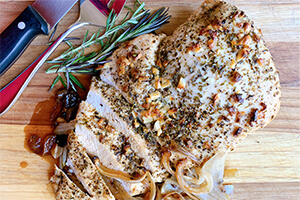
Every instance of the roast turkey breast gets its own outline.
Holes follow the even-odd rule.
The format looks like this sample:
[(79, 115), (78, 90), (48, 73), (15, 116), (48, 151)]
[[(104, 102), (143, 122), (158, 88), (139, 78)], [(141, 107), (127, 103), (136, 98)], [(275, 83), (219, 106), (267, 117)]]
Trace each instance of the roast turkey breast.
[[(279, 74), (274, 65), (272, 57), (260, 31), (243, 11), (223, 1), (206, 0), (192, 16), (183, 24), (176, 28), (171, 36), (150, 34), (140, 36), (131, 41), (124, 43), (107, 59), (112, 61), (102, 66), (100, 76), (93, 78), (86, 101), (81, 103), (77, 116), (75, 134), (78, 140), (90, 157), (97, 156), (102, 164), (109, 168), (130, 174), (141, 173), (141, 168), (150, 171), (155, 182), (162, 183), (167, 180), (177, 181), (183, 192), (189, 193), (182, 181), (188, 175), (193, 177), (193, 173), (206, 174), (206, 190), (197, 189), (191, 190), (190, 195), (201, 196), (217, 190), (210, 187), (218, 187), (221, 182), (208, 184), (213, 180), (211, 175), (200, 169), (207, 161), (220, 152), (227, 152), (232, 150), (251, 132), (267, 125), (276, 115), (279, 110), (281, 93), (279, 79)], [(124, 188), (130, 195), (139, 195), (148, 190), (143, 185), (123, 183)], [(185, 177), (179, 180), (179, 174), (185, 169)], [(81, 171), (77, 175), (83, 177), (89, 171)]]
[[(236, 146), (249, 133), (268, 124), (275, 116), (279, 109), (281, 96), (278, 72), (275, 67), (272, 57), (262, 37), (261, 31), (255, 27), (253, 22), (248, 18), (244, 12), (223, 1), (204, 1), (201, 7), (183, 24), (177, 28), (171, 36), (156, 36), (156, 38), (163, 38), (158, 47), (158, 51), (148, 51), (146, 55), (142, 53), (137, 59), (131, 56), (138, 53), (136, 49), (150, 49), (157, 39), (151, 34), (139, 37), (123, 45), (110, 57), (113, 61), (105, 65), (100, 76), (103, 81), (115, 88), (125, 98), (118, 100), (114, 97), (109, 98), (112, 107), (129, 104), (126, 108), (128, 114), (124, 115), (124, 108), (115, 109), (116, 115), (131, 125), (135, 133), (139, 135), (151, 146), (157, 150), (170, 145), (171, 141), (190, 152), (198, 158), (200, 163), (206, 160), (218, 151), (223, 150), (233, 150)], [(147, 72), (147, 79), (140, 79), (131, 73), (138, 71)], [(136, 90), (143, 84), (144, 90)], [(145, 57), (151, 58), (147, 64)], [(94, 91), (93, 85), (98, 80), (94, 79), (92, 85)]]

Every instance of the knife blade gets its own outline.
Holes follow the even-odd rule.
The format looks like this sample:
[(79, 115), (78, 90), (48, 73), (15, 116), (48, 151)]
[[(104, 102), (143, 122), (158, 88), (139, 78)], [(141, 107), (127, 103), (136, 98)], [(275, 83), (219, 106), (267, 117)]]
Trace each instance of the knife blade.
[(40, 34), (45, 34), (46, 36), (49, 32), (60, 20), (74, 5), (78, 0), (36, 0), (33, 4), (29, 6), (0, 34), (0, 76), (12, 66), (12, 65), (25, 50), (27, 47), (36, 36)]

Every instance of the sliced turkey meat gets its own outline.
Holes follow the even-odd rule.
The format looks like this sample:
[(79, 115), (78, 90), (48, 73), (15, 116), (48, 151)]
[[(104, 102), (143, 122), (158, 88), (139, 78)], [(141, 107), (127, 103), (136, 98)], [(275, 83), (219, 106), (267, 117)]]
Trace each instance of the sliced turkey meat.
[[(124, 172), (131, 175), (143, 175), (145, 172), (145, 168), (143, 165), (144, 159), (140, 157), (136, 154), (132, 148), (128, 137), (125, 136), (122, 132), (118, 132), (115, 127), (111, 124), (105, 116), (100, 114), (93, 106), (88, 103), (83, 101), (80, 105), (77, 116), (77, 122), (75, 132), (78, 140), (86, 150), (91, 157), (97, 156), (102, 164), (107, 167), (114, 170)], [(125, 189), (129, 194), (134, 195), (143, 193), (146, 191), (146, 187), (141, 183), (129, 183), (125, 181), (122, 182)]]
[(94, 200), (89, 195), (81, 190), (76, 184), (72, 182), (64, 172), (56, 166), (55, 167), (55, 173), (51, 178), (50, 180), (52, 184), (56, 198), (58, 200), (81, 199), (84, 200)]
[(115, 199), (106, 185), (101, 176), (101, 175), (95, 166), (86, 152), (85, 148), (81, 145), (77, 137), (72, 130), (69, 134), (68, 143), (68, 147), (67, 163), (73, 171), (77, 178), (82, 184), (88, 192), (94, 199), (109, 200), (113, 200)]
[(91, 84), (89, 92), (87, 96), (87, 102), (94, 106), (101, 115), (106, 117), (109, 121), (118, 131), (123, 133), (128, 138), (128, 142), (131, 146), (132, 150), (136, 153), (136, 155), (143, 159), (142, 165), (151, 172), (156, 182), (161, 182), (167, 175), (166, 170), (162, 166), (160, 162), (160, 147), (155, 140), (156, 139), (150, 140), (145, 139), (150, 131), (146, 126), (140, 125), (135, 115), (136, 111), (133, 110), (133, 106), (129, 103), (126, 100), (118, 90), (112, 86), (102, 81), (98, 78), (94, 77)]

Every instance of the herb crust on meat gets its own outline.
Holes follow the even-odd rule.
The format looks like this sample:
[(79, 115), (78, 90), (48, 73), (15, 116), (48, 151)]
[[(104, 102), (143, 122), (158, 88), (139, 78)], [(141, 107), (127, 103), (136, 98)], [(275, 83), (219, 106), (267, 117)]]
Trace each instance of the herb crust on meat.
[[(215, 155), (221, 152), (231, 151), (251, 132), (265, 126), (275, 117), (279, 110), (281, 94), (279, 79), (279, 74), (275, 67), (272, 57), (260, 31), (243, 11), (223, 1), (206, 0), (195, 13), (170, 36), (149, 34), (140, 36), (131, 41), (122, 44), (108, 59), (113, 61), (104, 65), (99, 77), (93, 77), (89, 92), (86, 101), (81, 103), (77, 116), (75, 134), (90, 157), (97, 156), (102, 164), (109, 168), (131, 174), (141, 174), (143, 170), (151, 171), (155, 183), (161, 183), (167, 180), (177, 181), (180, 186), (184, 185), (178, 178), (178, 171), (189, 167), (193, 173), (208, 174), (199, 168), (204, 165)], [(143, 185), (127, 184), (121, 181), (126, 192), (132, 195), (140, 195), (147, 191)], [(189, 193), (198, 197), (202, 190), (198, 188)], [(210, 188), (207, 193), (217, 190)], [(220, 183), (213, 183), (219, 187)]]

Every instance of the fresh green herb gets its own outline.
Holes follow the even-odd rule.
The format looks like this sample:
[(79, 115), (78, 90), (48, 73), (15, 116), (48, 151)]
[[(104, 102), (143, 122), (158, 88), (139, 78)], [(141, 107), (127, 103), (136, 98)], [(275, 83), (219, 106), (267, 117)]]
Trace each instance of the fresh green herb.
[[(130, 10), (121, 22), (120, 24), (116, 25), (117, 15), (113, 12), (110, 13), (107, 19), (105, 28), (100, 28), (98, 32), (93, 34), (88, 39), (88, 30), (80, 46), (75, 47), (69, 40), (64, 41), (69, 45), (69, 49), (67, 50), (58, 57), (48, 62), (54, 64), (46, 70), (46, 73), (57, 73), (57, 76), (51, 85), (50, 90), (58, 83), (58, 79), (67, 88), (71, 87), (76, 91), (75, 84), (82, 89), (84, 89), (83, 85), (72, 75), (72, 73), (83, 74), (98, 74), (97, 66), (106, 63), (106, 58), (111, 55), (114, 50), (123, 42), (134, 38), (138, 36), (152, 32), (158, 29), (163, 25), (166, 24), (171, 16), (167, 13), (169, 9), (162, 8), (151, 14), (150, 10), (144, 10), (145, 3), (141, 3), (137, 1), (138, 6), (134, 10), (130, 9)], [(85, 55), (84, 50), (94, 44), (100, 44), (101, 48), (99, 51), (93, 52)]]

